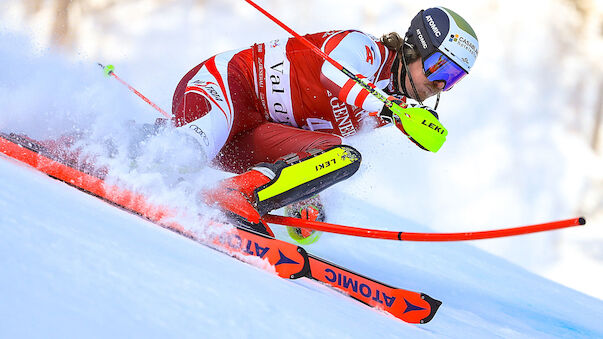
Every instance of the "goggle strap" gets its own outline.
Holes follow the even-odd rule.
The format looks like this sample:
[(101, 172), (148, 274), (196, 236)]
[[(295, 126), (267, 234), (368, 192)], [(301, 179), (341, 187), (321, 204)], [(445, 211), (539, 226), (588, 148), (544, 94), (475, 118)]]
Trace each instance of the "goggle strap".
[[(417, 99), (414, 100), (418, 101), (421, 105), (423, 105), (422, 101), (420, 101), (417, 89), (416, 89), (412, 76), (409, 71), (403, 50), (402, 51), (402, 58), (406, 74), (408, 77), (414, 92), (415, 96)], [(405, 82), (405, 79), (402, 79), (400, 80)]]
[(434, 111), (437, 110), (438, 104), (439, 106), (440, 98), (440, 94), (442, 93), (438, 92), (436, 101), (434, 109)]

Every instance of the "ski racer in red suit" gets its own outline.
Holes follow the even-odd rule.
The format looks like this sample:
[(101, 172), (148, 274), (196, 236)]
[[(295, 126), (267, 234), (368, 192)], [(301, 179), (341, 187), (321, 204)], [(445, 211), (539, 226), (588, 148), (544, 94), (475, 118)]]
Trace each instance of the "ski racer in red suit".
[[(218, 167), (240, 175), (226, 180), (215, 190), (207, 194), (207, 199), (218, 203), (221, 208), (263, 231), (270, 233), (259, 217), (271, 210), (294, 203), (286, 212), (292, 215), (319, 220), (325, 217), (316, 194), (327, 187), (352, 175), (360, 164), (360, 155), (353, 147), (342, 145), (343, 138), (353, 135), (366, 126), (373, 128), (390, 124), (392, 114), (387, 106), (296, 38), (256, 44), (248, 48), (218, 54), (196, 66), (185, 75), (176, 88), (173, 100), (173, 123), (196, 139), (202, 147), (208, 160)], [(396, 33), (385, 34), (380, 40), (356, 30), (331, 31), (305, 35), (308, 40), (347, 69), (381, 89), (398, 103), (404, 103), (408, 97), (415, 100), (437, 117), (434, 111), (422, 105), (422, 101), (449, 89), (470, 71), (477, 55), (478, 43), (474, 31), (459, 15), (445, 8), (431, 8), (417, 13), (404, 39)], [(312, 234), (297, 230), (300, 241)], [(332, 161), (338, 157), (349, 160), (338, 165)], [(405, 134), (404, 126), (396, 124)]]

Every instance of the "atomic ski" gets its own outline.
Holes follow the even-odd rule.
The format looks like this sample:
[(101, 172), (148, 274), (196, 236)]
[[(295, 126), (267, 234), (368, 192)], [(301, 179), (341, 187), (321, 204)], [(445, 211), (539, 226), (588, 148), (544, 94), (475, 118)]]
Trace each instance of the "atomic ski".
[(257, 264), (249, 258), (256, 257), (268, 262), (279, 277), (291, 279), (309, 278), (331, 287), (371, 307), (385, 311), (402, 320), (411, 323), (427, 323), (433, 318), (441, 303), (425, 294), (392, 287), (344, 268), (318, 257), (309, 254), (301, 247), (254, 231), (245, 227), (220, 221), (211, 221), (210, 227), (221, 230), (205, 235), (199, 235), (169, 218), (175, 214), (169, 207), (152, 205), (144, 195), (105, 182), (103, 171), (64, 157), (59, 153), (50, 151), (42, 144), (23, 135), (0, 133), (0, 153), (26, 164), (56, 179), (64, 182), (84, 192), (95, 196), (109, 203), (146, 219), (157, 225), (170, 230), (250, 264)]

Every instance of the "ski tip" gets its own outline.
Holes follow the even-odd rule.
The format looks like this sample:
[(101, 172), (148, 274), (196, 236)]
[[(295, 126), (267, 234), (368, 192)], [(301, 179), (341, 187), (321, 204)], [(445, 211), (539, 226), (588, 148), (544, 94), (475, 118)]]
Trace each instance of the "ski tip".
[(581, 217), (578, 219), (579, 225), (585, 225), (586, 223), (586, 221), (584, 217)]
[(423, 324), (430, 322), (432, 320), (440, 306), (441, 306), (442, 302), (433, 298), (426, 294), (422, 293), (421, 294), (421, 298), (429, 303), (431, 307), (431, 311), (429, 315), (426, 317), (420, 320), (420, 323)]

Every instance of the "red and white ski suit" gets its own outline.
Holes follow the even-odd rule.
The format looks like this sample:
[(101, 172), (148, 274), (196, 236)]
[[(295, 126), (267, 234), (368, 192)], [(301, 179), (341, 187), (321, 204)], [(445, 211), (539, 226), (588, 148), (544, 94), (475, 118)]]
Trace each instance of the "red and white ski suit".
[[(256, 44), (250, 48), (222, 53), (212, 57), (198, 65), (186, 74), (177, 86), (173, 100), (173, 123), (196, 138), (205, 149), (207, 157), (220, 167), (231, 172), (241, 173), (259, 162), (273, 162), (285, 155), (341, 144), (342, 138), (353, 135), (367, 122), (376, 128), (385, 124), (379, 118), (369, 117), (368, 113), (380, 111), (384, 104), (298, 40), (291, 38), (287, 40), (276, 40), (266, 43)], [(388, 49), (376, 39), (359, 31), (348, 30), (325, 32), (307, 35), (307, 39), (349, 70), (373, 83), (379, 88), (392, 92), (392, 76), (391, 67), (397, 53)]]

